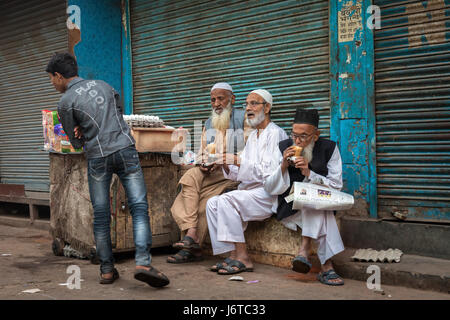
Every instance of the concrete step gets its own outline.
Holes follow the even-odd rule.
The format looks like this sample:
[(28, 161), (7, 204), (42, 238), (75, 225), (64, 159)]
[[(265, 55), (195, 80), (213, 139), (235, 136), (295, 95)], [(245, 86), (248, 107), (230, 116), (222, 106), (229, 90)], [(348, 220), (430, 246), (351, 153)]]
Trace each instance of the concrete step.
[(48, 220), (42, 220), (38, 219), (33, 221), (33, 222), (28, 218), (14, 217), (2, 215), (0, 215), (0, 224), (10, 226), (22, 228), (34, 228), (42, 230), (46, 230), (49, 231), (50, 229), (50, 221)]
[(399, 249), (406, 254), (418, 255), (450, 260), (450, 224), (431, 222), (427, 223), (404, 221), (389, 221), (378, 219), (373, 219), (349, 217), (343, 217), (340, 222), (340, 233), (344, 243), (345, 247), (362, 249), (369, 248), (376, 250)]
[(368, 273), (368, 266), (375, 265), (380, 268), (380, 277), (381, 289), (383, 289), (383, 285), (390, 285), (401, 286), (424, 290), (432, 290), (446, 293), (450, 293), (450, 260), (415, 255), (403, 254), (399, 263), (364, 262), (354, 261), (351, 258), (357, 249), (351, 248), (347, 248), (345, 251), (333, 257), (333, 264), (337, 273), (343, 277), (366, 282), (369, 277), (373, 274), (373, 271)]

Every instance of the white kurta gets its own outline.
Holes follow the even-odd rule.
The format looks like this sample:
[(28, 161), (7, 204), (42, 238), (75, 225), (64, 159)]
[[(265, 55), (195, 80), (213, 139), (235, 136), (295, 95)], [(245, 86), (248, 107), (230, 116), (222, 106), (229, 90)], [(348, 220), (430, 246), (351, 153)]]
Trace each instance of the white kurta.
[(206, 212), (209, 232), (214, 255), (225, 253), (235, 249), (234, 243), (245, 243), (244, 232), (248, 221), (259, 221), (269, 218), (276, 210), (276, 195), (271, 195), (264, 190), (264, 181), (279, 165), (278, 151), (279, 153), (279, 142), (288, 138), (284, 130), (272, 122), (257, 136), (256, 129), (249, 135), (246, 145), (240, 156), (240, 167), (233, 165), (229, 166), (230, 170), (228, 174), (224, 171), (224, 176), (229, 179), (241, 182), (236, 190), (209, 199), (206, 208)]
[[(318, 240), (318, 256), (322, 265), (333, 256), (344, 250), (344, 246), (337, 226), (336, 220), (332, 211), (317, 210), (309, 209), (302, 209), (293, 215), (282, 219), (281, 222), (289, 229), (296, 231), (298, 225), (302, 230), (302, 236), (309, 237)], [(328, 173), (326, 177), (319, 175), (311, 170), (309, 178), (305, 178), (303, 182), (308, 182), (320, 184), (339, 190), (343, 187), (342, 176), (342, 160), (337, 145), (327, 165)], [(283, 157), (280, 151), (277, 153), (280, 164), (270, 176), (266, 178), (264, 185), (265, 191), (272, 195), (278, 195), (284, 193), (290, 186), (290, 179), (288, 169), (283, 175), (281, 169), (281, 164)]]

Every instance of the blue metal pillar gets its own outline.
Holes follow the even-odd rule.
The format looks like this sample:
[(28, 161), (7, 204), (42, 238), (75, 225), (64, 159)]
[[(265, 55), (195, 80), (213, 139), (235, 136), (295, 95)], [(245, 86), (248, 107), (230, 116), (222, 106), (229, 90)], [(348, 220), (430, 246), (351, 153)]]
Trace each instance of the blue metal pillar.
[(122, 79), (124, 106), (124, 114), (133, 114), (133, 94), (132, 71), (132, 60), (131, 43), (130, 20), (129, 0), (121, 0), (122, 14)]
[[(122, 93), (122, 85), (121, 80), (122, 72), (121, 68), (122, 64), (121, 23), (121, 0), (68, 0), (68, 8), (73, 5), (78, 6), (79, 10), (80, 31), (81, 41), (75, 45), (74, 51), (79, 67), (79, 75), (86, 79), (96, 79), (103, 80), (110, 84), (117, 92)], [(68, 11), (69, 19), (72, 13)]]
[(374, 79), (374, 65), (373, 32), (367, 25), (367, 21), (371, 14), (366, 12), (371, 4), (371, 0), (331, 0), (330, 5), (330, 62), (331, 84), (331, 124), (330, 135), (333, 140), (338, 141), (343, 161), (344, 191), (354, 195), (359, 209), (364, 208), (373, 218), (377, 218), (376, 165)]

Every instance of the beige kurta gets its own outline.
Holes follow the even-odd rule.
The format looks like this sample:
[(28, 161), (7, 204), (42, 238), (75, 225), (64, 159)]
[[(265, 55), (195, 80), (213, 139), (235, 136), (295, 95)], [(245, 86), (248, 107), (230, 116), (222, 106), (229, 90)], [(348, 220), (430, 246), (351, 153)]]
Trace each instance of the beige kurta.
[[(239, 183), (228, 179), (224, 177), (222, 169), (218, 168), (214, 171), (210, 173), (205, 173), (201, 171), (199, 167), (193, 167), (186, 172), (182, 177), (179, 182), (181, 189), (174, 202), (171, 208), (172, 216), (182, 232), (182, 236), (187, 229), (197, 227), (197, 233), (200, 245), (202, 245), (208, 233), (208, 228), (206, 218), (206, 204), (209, 199), (214, 196), (219, 195), (227, 191), (236, 189)], [(219, 139), (220, 135), (216, 135), (216, 152), (219, 153), (226, 149), (226, 145), (227, 137), (225, 131), (222, 134), (223, 139)], [(206, 133), (204, 127), (201, 139), (201, 148), (197, 160), (200, 160), (206, 147)], [(244, 127), (244, 139), (246, 139), (250, 133), (251, 129), (245, 122)]]
[(184, 231), (190, 228), (196, 227), (200, 245), (204, 242), (208, 231), (206, 217), (206, 202), (212, 197), (223, 193), (228, 190), (235, 190), (239, 183), (225, 178), (221, 169), (219, 168), (213, 172), (208, 174), (202, 172), (199, 167), (193, 167), (186, 172), (180, 180), (181, 191), (177, 196), (171, 208), (172, 215), (180, 229)]

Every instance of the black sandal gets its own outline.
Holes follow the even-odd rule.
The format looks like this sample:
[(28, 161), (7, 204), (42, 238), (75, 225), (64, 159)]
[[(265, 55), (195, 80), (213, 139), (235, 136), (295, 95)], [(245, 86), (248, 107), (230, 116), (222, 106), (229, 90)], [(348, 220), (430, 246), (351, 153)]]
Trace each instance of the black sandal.
[(169, 263), (173, 263), (176, 264), (192, 262), (200, 261), (204, 260), (202, 255), (197, 256), (192, 253), (191, 251), (184, 249), (183, 249), (174, 255), (168, 257), (166, 261)]
[(194, 239), (189, 236), (185, 236), (182, 240), (178, 242), (173, 244), (173, 247), (177, 249), (200, 249), (200, 247), (199, 243), (195, 242)]
[(223, 268), (225, 267), (224, 264), (225, 262), (227, 265), (233, 260), (229, 257), (228, 257), (226, 258), (225, 258), (223, 262), (219, 262), (215, 265), (210, 268), (210, 271), (214, 272), (218, 272), (218, 270)]
[(115, 280), (119, 279), (119, 274), (116, 268), (114, 268), (112, 272), (113, 272), (113, 276), (112, 277), (107, 279), (102, 277), (102, 276), (104, 274), (100, 273), (100, 278), (99, 283), (102, 284), (110, 284), (114, 283)]
[[(253, 267), (246, 267), (241, 261), (237, 260), (231, 260), (231, 261), (227, 266), (223, 266), (223, 267), (219, 269), (218, 274), (222, 275), (226, 275), (235, 274), (243, 272), (253, 272)], [(220, 270), (224, 270), (227, 272), (220, 272)], [(232, 268), (234, 267), (238, 268), (236, 269)]]
[(159, 271), (155, 268), (151, 266), (148, 266), (150, 270), (142, 269), (138, 269), (135, 271), (134, 278), (137, 280), (142, 281), (153, 287), (162, 287), (168, 285), (170, 282), (168, 278), (161, 272)]

